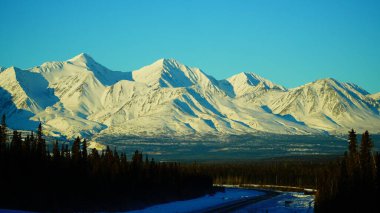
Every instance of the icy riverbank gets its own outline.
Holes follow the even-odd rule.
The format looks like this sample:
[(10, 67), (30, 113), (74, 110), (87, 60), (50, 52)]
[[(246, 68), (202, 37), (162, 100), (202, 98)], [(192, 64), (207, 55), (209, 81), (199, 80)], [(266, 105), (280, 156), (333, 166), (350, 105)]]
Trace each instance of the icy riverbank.
[(254, 212), (283, 213), (310, 213), (314, 212), (314, 195), (306, 195), (300, 192), (285, 192), (278, 196), (271, 199), (247, 206), (239, 210), (234, 211), (238, 213)]
[(235, 201), (244, 198), (249, 198), (265, 194), (262, 192), (253, 190), (236, 188), (226, 188), (224, 192), (219, 192), (214, 195), (208, 195), (198, 198), (189, 200), (172, 202), (169, 203), (152, 206), (142, 210), (132, 211), (133, 212), (166, 212), (164, 213), (171, 212), (192, 212), (204, 209), (211, 207), (220, 205)]

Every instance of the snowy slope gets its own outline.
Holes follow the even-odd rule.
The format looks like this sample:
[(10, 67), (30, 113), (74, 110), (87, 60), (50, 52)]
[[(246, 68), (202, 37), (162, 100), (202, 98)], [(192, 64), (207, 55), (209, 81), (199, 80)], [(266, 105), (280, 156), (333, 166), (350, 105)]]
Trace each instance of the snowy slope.
[(17, 108), (25, 109), (31, 112), (35, 113), (47, 107), (52, 105), (58, 101), (58, 98), (54, 96), (52, 89), (48, 88), (48, 82), (40, 75), (13, 67), (10, 67), (2, 72), (0, 75), (0, 86), (11, 94), (13, 101)]
[(378, 93), (366, 95), (369, 97), (377, 101), (380, 101), (380, 92)]
[(198, 68), (189, 67), (173, 59), (160, 59), (152, 64), (131, 72), (123, 72), (111, 71), (86, 54), (82, 53), (69, 60), (61, 62), (48, 62), (27, 70), (11, 67), (0, 72), (0, 101), (1, 113), (6, 113), (11, 119), (11, 127), (22, 129), (34, 129), (39, 120), (52, 135), (62, 135), (73, 137), (78, 135), (89, 136), (111, 134), (122, 135), (129, 134), (143, 136), (174, 136), (192, 135), (201, 137), (206, 134), (218, 135), (270, 133), (289, 134), (310, 134), (341, 133), (355, 127), (359, 131), (367, 129), (373, 132), (380, 132), (379, 103), (363, 89), (353, 83), (342, 83), (332, 79), (323, 79), (289, 90), (253, 73), (241, 73), (224, 80), (217, 81)]
[(46, 108), (53, 105), (60, 100), (54, 95), (54, 94), (52, 89), (48, 88), (48, 83), (41, 75), (13, 67), (11, 67), (0, 73), (0, 113), (8, 115), (10, 124), (13, 128), (24, 129), (34, 129), (37, 125), (37, 119), (32, 119), (33, 116)]
[(193, 85), (197, 84), (201, 82), (210, 81), (210, 79), (201, 71), (197, 68), (191, 68), (173, 59), (160, 59), (152, 64), (144, 67), (138, 70), (132, 72), (133, 79), (138, 82), (146, 83), (149, 86), (158, 87), (189, 87)]
[(219, 93), (223, 93), (218, 87), (218, 82), (213, 77), (206, 75), (203, 71), (198, 68), (194, 67), (189, 67), (179, 62), (174, 59), (160, 59), (152, 64), (144, 67), (138, 70), (133, 71), (132, 74), (134, 81), (144, 83), (151, 87), (169, 88), (188, 87), (194, 86), (202, 88), (209, 91)]
[[(41, 74), (49, 83), (48, 87), (54, 89), (54, 93), (58, 97), (65, 108), (80, 116), (87, 116), (94, 112), (102, 109), (102, 105), (98, 96), (104, 92), (105, 86), (95, 77), (95, 71), (91, 70), (87, 67), (98, 64), (91, 59), (87, 58), (85, 54), (81, 54), (65, 62), (49, 62), (37, 67), (31, 69), (33, 72)], [(89, 62), (89, 65), (85, 64)]]
[(250, 72), (243, 72), (229, 78), (224, 81), (221, 82), (225, 89), (231, 88), (233, 93), (236, 97), (247, 95), (254, 93), (261, 93), (265, 92), (269, 90), (277, 90), (284, 91), (286, 90), (283, 86), (275, 84), (270, 81), (255, 74)]
[(334, 79), (329, 78), (319, 80), (297, 88), (292, 89), (285, 93), (268, 105), (274, 113), (283, 115), (287, 114), (291, 115), (296, 119), (303, 122), (307, 125), (313, 128), (326, 130), (332, 132), (343, 132), (350, 128), (354, 128), (360, 131), (367, 129), (373, 132), (377, 132), (380, 130), (375, 125), (380, 120), (379, 112), (376, 104), (366, 97), (368, 93), (355, 85), (347, 83), (341, 83)]

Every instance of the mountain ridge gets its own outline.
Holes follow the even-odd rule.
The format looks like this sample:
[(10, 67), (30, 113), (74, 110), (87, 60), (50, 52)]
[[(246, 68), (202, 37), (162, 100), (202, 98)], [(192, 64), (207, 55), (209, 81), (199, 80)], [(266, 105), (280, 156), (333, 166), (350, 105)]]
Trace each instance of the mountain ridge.
[[(0, 73), (0, 100), (9, 104), (3, 106), (0, 112), (10, 117), (17, 115), (18, 119), (28, 121), (31, 129), (40, 121), (50, 134), (70, 137), (81, 136), (96, 136), (105, 134), (138, 135), (143, 136), (166, 135), (178, 136), (189, 135), (231, 135), (269, 133), (290, 134), (334, 134), (344, 133), (351, 128), (362, 130), (366, 129), (379, 134), (380, 118), (378, 96), (372, 95), (354, 83), (344, 83), (332, 78), (321, 79), (295, 88), (286, 88), (251, 72), (241, 72), (226, 79), (218, 80), (195, 67), (189, 67), (174, 59), (160, 59), (151, 64), (130, 72), (113, 71), (96, 62), (92, 57), (84, 52), (66, 61), (58, 62), (46, 62), (41, 65), (25, 70), (12, 67), (3, 69)], [(18, 127), (12, 120), (10, 126)]]

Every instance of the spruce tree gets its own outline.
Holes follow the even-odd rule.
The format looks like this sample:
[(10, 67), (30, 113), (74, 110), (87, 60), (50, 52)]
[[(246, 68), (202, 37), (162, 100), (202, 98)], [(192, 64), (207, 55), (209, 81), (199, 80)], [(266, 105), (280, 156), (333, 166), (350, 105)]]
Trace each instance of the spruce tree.
[(23, 153), (29, 153), (30, 151), (30, 146), (31, 144), (30, 137), (28, 134), (27, 137), (26, 137), (24, 142), (22, 148)]
[(355, 176), (354, 178), (356, 182), (356, 180), (359, 175), (360, 170), (359, 159), (357, 148), (357, 137), (356, 133), (353, 129), (349, 132), (349, 136), (348, 141), (349, 142), (348, 149), (348, 161), (347, 159), (348, 174), (351, 176)]
[(77, 162), (78, 161), (81, 159), (80, 145), (81, 141), (79, 137), (79, 135), (75, 140), (72, 146), (72, 150), (71, 152), (72, 156), (72, 160)]
[(71, 158), (68, 144), (66, 144), (65, 147), (65, 158), (68, 160), (72, 159)]
[(6, 118), (4, 113), (2, 116), (0, 130), (0, 151), (4, 150), (6, 146), (7, 139), (7, 135)]
[(369, 134), (367, 130), (362, 136), (360, 148), (360, 159), (362, 184), (364, 189), (369, 190), (373, 186), (374, 182), (375, 164), (374, 166), (372, 151), (373, 145)]
[(40, 122), (37, 130), (37, 140), (39, 144), (43, 139), (42, 136), (43, 135), (42, 132), (42, 125)]
[(11, 147), (11, 151), (15, 153), (19, 153), (21, 150), (22, 140), (21, 136), (16, 129), (15, 131), (14, 129), (12, 139), (10, 146)]
[(87, 160), (88, 155), (87, 150), (87, 141), (85, 138), (82, 145), (82, 158), (85, 160)]
[(59, 161), (60, 159), (60, 151), (58, 145), (58, 141), (56, 141), (53, 146), (53, 160), (55, 161)]
[(38, 156), (39, 154), (39, 158), (43, 159), (44, 158), (47, 156), (46, 147), (46, 143), (44, 138), (43, 137), (42, 129), (42, 125), (40, 122), (37, 131), (37, 136), (36, 140), (37, 150), (36, 149)]
[(356, 133), (353, 128), (350, 132), (349, 130), (349, 140), (348, 138), (349, 144), (349, 148), (348, 146), (349, 152), (349, 157), (355, 156), (357, 153), (357, 137)]
[(31, 146), (31, 153), (34, 154), (36, 153), (37, 149), (37, 143), (35, 138), (34, 135), (33, 131), (32, 130), (30, 138)]
[(60, 156), (63, 158), (65, 158), (65, 147), (64, 143), (62, 143), (60, 153), (61, 151)]

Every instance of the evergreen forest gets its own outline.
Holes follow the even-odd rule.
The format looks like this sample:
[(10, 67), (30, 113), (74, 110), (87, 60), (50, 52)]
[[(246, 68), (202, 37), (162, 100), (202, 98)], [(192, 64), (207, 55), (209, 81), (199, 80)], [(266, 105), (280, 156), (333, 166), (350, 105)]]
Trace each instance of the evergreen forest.
[(373, 142), (368, 131), (363, 133), (359, 142), (355, 131), (351, 130), (348, 135), (348, 145), (347, 152), (336, 158), (317, 159), (313, 160), (287, 159), (278, 159), (244, 162), (202, 163), (157, 162), (137, 150), (128, 157), (126, 153), (108, 147), (104, 150), (89, 149), (86, 139), (77, 138), (71, 143), (56, 141), (48, 148), (41, 126), (35, 132), (31, 132), (24, 137), (18, 131), (8, 132), (5, 116), (2, 116), (0, 128), (0, 209), (11, 209), (41, 211), (122, 211), (141, 208), (159, 203), (188, 199), (223, 191), (223, 188), (213, 186), (217, 184), (227, 184), (238, 185), (251, 184), (281, 186), (290, 187), (307, 188), (316, 189), (315, 202), (315, 212), (378, 212), (380, 208), (376, 201), (380, 196), (380, 154), (373, 152)]

